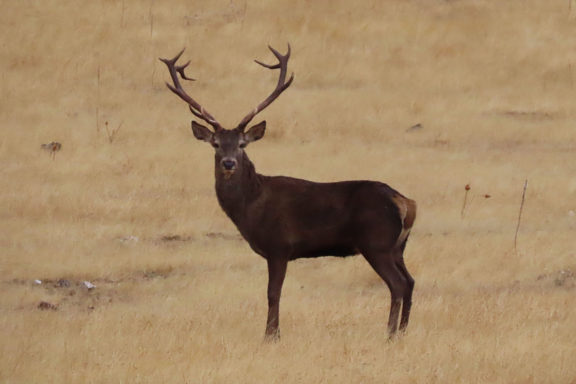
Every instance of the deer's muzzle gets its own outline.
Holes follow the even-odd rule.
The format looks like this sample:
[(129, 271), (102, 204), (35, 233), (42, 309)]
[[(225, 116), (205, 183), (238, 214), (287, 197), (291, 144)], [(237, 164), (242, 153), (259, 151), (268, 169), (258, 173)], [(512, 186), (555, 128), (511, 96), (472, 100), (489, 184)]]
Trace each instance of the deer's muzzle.
[(235, 169), (237, 164), (236, 160), (232, 159), (223, 159), (221, 162), (223, 169), (227, 171), (231, 171)]
[(223, 173), (226, 179), (230, 178), (234, 173), (236, 170), (237, 165), (237, 161), (235, 159), (229, 158), (225, 158), (221, 160), (221, 165)]

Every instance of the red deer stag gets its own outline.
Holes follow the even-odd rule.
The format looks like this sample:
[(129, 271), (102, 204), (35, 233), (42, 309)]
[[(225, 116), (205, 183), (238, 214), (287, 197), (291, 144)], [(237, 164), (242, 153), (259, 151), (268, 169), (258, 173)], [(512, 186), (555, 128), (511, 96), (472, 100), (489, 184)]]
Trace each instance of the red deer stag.
[(267, 122), (263, 121), (245, 130), (254, 117), (268, 106), (292, 84), (294, 74), (286, 82), (287, 66), (290, 55), (290, 45), (285, 56), (269, 46), (279, 63), (270, 65), (255, 61), (268, 69), (280, 69), (278, 83), (272, 93), (253, 110), (233, 129), (226, 129), (182, 88), (180, 79), (191, 80), (184, 71), (189, 64), (175, 65), (183, 51), (171, 59), (159, 59), (167, 65), (172, 81), (168, 88), (186, 102), (193, 114), (213, 127), (213, 131), (195, 121), (190, 122), (195, 137), (212, 145), (215, 150), (215, 165), (216, 193), (220, 206), (233, 222), (254, 251), (266, 259), (268, 267), (268, 314), (265, 335), (267, 339), (279, 339), (279, 303), (288, 261), (323, 256), (347, 256), (361, 253), (390, 289), (391, 299), (388, 327), (390, 338), (396, 333), (401, 305), (402, 309), (399, 330), (404, 331), (409, 320), (414, 282), (404, 263), (403, 254), (416, 214), (416, 203), (385, 184), (374, 181), (351, 181), (320, 183), (283, 176), (265, 176), (257, 173), (245, 150), (247, 144), (263, 138)]

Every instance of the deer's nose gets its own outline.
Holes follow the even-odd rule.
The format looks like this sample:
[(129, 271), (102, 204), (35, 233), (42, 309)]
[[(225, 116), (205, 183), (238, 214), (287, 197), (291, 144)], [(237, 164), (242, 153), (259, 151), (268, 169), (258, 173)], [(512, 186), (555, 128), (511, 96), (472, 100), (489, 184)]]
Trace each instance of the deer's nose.
[(236, 166), (236, 160), (232, 159), (223, 159), (221, 162), (222, 165), (225, 170), (233, 170)]

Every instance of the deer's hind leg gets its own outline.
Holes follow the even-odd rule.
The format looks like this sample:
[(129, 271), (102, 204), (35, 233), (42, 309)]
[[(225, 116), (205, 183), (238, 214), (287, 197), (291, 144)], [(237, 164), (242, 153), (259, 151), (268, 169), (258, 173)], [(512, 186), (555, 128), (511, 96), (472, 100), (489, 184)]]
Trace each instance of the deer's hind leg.
[(398, 269), (403, 273), (405, 278), (407, 282), (407, 288), (404, 294), (403, 299), (401, 318), (399, 328), (400, 331), (404, 331), (407, 327), (409, 320), (411, 310), (412, 302), (412, 295), (415, 283), (413, 278), (408, 271), (405, 265), (404, 260), (402, 253), (399, 253), (396, 262)]
[(397, 263), (396, 255), (394, 251), (385, 251), (370, 250), (363, 252), (363, 255), (378, 275), (382, 278), (389, 288), (391, 296), (391, 303), (388, 324), (388, 331), (390, 339), (395, 335), (398, 328), (398, 321), (401, 307), (404, 299), (411, 295), (410, 285), (405, 275)]

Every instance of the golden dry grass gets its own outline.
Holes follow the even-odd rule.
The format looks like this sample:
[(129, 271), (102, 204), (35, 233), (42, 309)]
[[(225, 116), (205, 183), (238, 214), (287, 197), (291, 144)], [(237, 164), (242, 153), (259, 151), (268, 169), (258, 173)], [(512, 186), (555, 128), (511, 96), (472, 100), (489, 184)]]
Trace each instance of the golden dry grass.
[[(12, 383), (58, 382), (243, 383), (575, 383), (576, 377), (575, 255), (576, 203), (575, 121), (576, 5), (565, 1), (432, 0), (346, 1), (98, 1), (45, 1), (2, 2), (0, 33), (0, 154), (2, 187), (0, 191), (0, 382)], [(232, 127), (271, 90), (275, 76), (252, 63), (253, 58), (270, 59), (266, 43), (282, 49), (287, 40), (292, 43), (295, 84), (261, 116), (269, 121), (267, 137), (248, 150), (260, 173), (289, 175), (321, 181), (361, 178), (385, 181), (419, 202), (419, 216), (406, 253), (408, 267), (416, 278), (415, 305), (407, 335), (390, 344), (385, 331), (389, 292), (361, 257), (296, 261), (289, 266), (281, 307), (282, 341), (277, 344), (262, 344), (266, 307), (266, 269), (218, 207), (213, 190), (212, 150), (191, 137), (187, 108), (162, 85), (168, 75), (157, 57), (168, 57), (187, 46), (185, 57), (192, 60), (189, 73), (200, 80), (188, 88), (223, 124)], [(529, 180), (517, 251), (512, 245), (524, 179)], [(64, 144), (53, 160), (39, 145), (55, 140)], [(464, 217), (460, 215), (466, 183), (472, 185)], [(106, 136), (105, 121), (113, 129), (123, 124), (111, 144)], [(40, 300), (58, 305), (58, 311), (38, 311)], [(69, 279), (71, 287), (54, 288), (57, 279)], [(86, 279), (98, 286), (89, 292), (79, 284)], [(406, 131), (419, 122), (422, 130)]]

